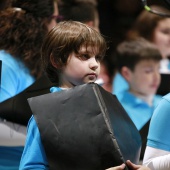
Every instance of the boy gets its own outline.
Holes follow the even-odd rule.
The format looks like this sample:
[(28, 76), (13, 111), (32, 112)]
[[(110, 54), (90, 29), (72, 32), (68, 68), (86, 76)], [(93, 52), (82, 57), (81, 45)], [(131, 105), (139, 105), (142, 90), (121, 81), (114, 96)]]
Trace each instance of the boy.
[[(55, 92), (59, 91), (79, 85), (86, 83), (95, 82), (100, 71), (100, 62), (105, 53), (106, 49), (106, 43), (103, 37), (95, 30), (82, 23), (73, 21), (66, 21), (58, 24), (47, 36), (42, 47), (42, 60), (45, 70), (51, 81), (56, 83), (58, 87), (51, 88), (51, 92)], [(46, 156), (43, 145), (41, 141), (39, 130), (35, 121), (34, 116), (29, 120), (27, 138), (26, 142), (20, 165), (20, 170), (27, 169), (49, 169), (49, 165)], [(127, 164), (134, 169), (142, 168), (141, 166), (135, 165), (128, 161)], [(116, 170), (125, 168), (125, 163), (119, 166), (113, 168)]]
[[(64, 18), (64, 20), (69, 20), (78, 21), (84, 23), (100, 32), (99, 25), (100, 21), (98, 12), (97, 8), (97, 4), (93, 3), (95, 2), (81, 1), (66, 1), (60, 5), (60, 13)], [(110, 69), (108, 66), (112, 65), (109, 63), (107, 55), (105, 55), (101, 64), (100, 62), (101, 66), (100, 73), (96, 82), (97, 83), (101, 85), (104, 89), (110, 92), (111, 92), (112, 87), (110, 81), (111, 83), (111, 72), (108, 71), (111, 70), (112, 70), (112, 68)]]
[[(159, 69), (160, 65), (161, 55), (157, 48), (152, 44), (141, 38), (137, 38), (139, 39), (129, 41), (125, 41), (118, 45), (116, 53), (117, 55), (117, 66), (119, 71), (124, 78), (127, 82), (129, 86), (129, 90), (124, 90), (121, 94), (117, 96), (119, 100), (134, 123), (139, 131), (143, 128), (148, 124), (149, 126), (149, 122), (153, 113), (153, 111), (160, 100), (162, 96), (155, 95), (160, 83), (160, 76)], [(148, 126), (144, 136), (141, 136), (146, 143), (146, 139), (148, 131)], [(143, 154), (144, 150), (142, 150), (141, 155), (141, 159), (143, 158)]]

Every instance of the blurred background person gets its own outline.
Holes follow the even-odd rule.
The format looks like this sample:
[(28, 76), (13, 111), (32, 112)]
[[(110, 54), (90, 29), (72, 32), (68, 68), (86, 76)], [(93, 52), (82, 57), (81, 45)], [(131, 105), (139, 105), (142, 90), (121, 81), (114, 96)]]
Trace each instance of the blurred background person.
[[(1, 24), (0, 33), (0, 47), (1, 53), (0, 58), (2, 61), (2, 82), (0, 94), (0, 102), (1, 102), (17, 94), (22, 91), (34, 82), (38, 78), (42, 75), (39, 49), (41, 46), (42, 41), (47, 32), (56, 25), (56, 16), (58, 16), (58, 11), (56, 3), (52, 0), (41, 1), (40, 3), (36, 3), (32, 1), (25, 2), (19, 0), (13, 3), (14, 8), (10, 8), (6, 10), (1, 12), (1, 20), (0, 26)], [(25, 22), (23, 18), (25, 17)]]
[[(40, 50), (42, 42), (44, 38), (48, 31), (52, 29), (57, 23), (58, 13), (58, 8), (56, 0), (36, 0), (38, 1), (30, 0), (17, 0), (12, 3), (12, 7), (5, 9), (0, 12), (0, 60), (2, 60), (2, 68), (0, 98), (0, 102), (12, 97), (21, 92), (26, 88), (36, 81), (43, 73), (41, 68), (40, 55)], [(21, 126), (10, 122), (5, 122), (1, 119), (0, 124), (1, 129), (0, 136), (0, 169), (5, 170), (18, 170), (19, 164), (25, 141), (26, 127)]]
[[(170, 55), (170, 19), (169, 17), (165, 17), (151, 13), (145, 10), (143, 10), (139, 16), (137, 18), (132, 27), (132, 29), (127, 32), (127, 38), (130, 39), (135, 39), (135, 38), (140, 36), (143, 37), (151, 42), (155, 44), (160, 51), (162, 55), (162, 58), (160, 68), (160, 73), (170, 73), (170, 63), (169, 59)], [(159, 6), (151, 6), (150, 8), (156, 11), (158, 11), (165, 14), (169, 14), (170, 16), (170, 11), (167, 9), (163, 7)]]
[[(131, 28), (127, 32), (125, 40), (126, 39), (135, 39), (139, 37), (142, 37), (154, 44), (155, 44), (158, 49), (161, 52), (162, 58), (160, 62), (160, 73), (170, 73), (170, 64), (169, 60), (170, 52), (170, 18), (159, 16), (161, 15), (154, 14), (143, 9), (143, 10), (136, 19), (133, 24)], [(113, 82), (113, 87), (112, 92), (117, 95), (120, 95), (124, 89), (128, 89), (128, 85), (123, 77), (122, 77), (119, 73), (115, 75)], [(170, 14), (169, 10), (161, 6), (151, 6), (152, 9), (163, 13)], [(119, 85), (122, 84), (122, 86)]]
[[(124, 41), (118, 45), (116, 53), (117, 59), (117, 66), (120, 73), (125, 79), (127, 82), (129, 87), (128, 90), (122, 91), (122, 94), (117, 96), (120, 102), (134, 123), (141, 135), (142, 141), (141, 157), (140, 158), (142, 161), (146, 145), (148, 131), (149, 127), (149, 123), (152, 116), (154, 110), (158, 104), (161, 99), (161, 96), (155, 94), (159, 86), (160, 82), (160, 76), (159, 69), (160, 65), (161, 55), (157, 47), (148, 41), (142, 38), (137, 39)], [(142, 132), (144, 128), (146, 129), (145, 132)]]

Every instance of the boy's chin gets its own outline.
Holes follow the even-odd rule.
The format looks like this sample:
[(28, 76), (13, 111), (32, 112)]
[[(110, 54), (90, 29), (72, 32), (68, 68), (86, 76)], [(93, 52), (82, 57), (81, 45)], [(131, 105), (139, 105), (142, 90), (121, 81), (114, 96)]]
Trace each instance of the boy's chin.
[(91, 80), (89, 79), (79, 80), (81, 79), (69, 79), (69, 83), (70, 83), (74, 86), (76, 86), (90, 83), (95, 83), (96, 79)]
[(95, 81), (89, 81), (86, 83), (95, 83)]
[(94, 80), (88, 80), (84, 82), (86, 83), (96, 83), (97, 81), (97, 79), (92, 79)]
[(95, 83), (96, 79), (93, 79), (89, 80), (91, 79), (87, 79), (83, 81), (85, 83), (83, 84), (91, 83)]
[(144, 97), (145, 96), (149, 96), (148, 97), (150, 96), (151, 97), (155, 95), (157, 93), (150, 92), (149, 93), (145, 93)]

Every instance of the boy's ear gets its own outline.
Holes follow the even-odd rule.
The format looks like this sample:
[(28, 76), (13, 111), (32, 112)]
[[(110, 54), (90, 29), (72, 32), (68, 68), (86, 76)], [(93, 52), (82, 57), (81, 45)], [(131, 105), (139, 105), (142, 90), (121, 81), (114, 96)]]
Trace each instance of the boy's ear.
[(124, 66), (123, 66), (121, 70), (121, 73), (122, 75), (126, 80), (128, 83), (130, 81), (132, 73), (130, 69), (128, 67)]
[(54, 58), (53, 55), (50, 55), (50, 59), (51, 63), (55, 68), (59, 69), (59, 67), (57, 63), (56, 63)]

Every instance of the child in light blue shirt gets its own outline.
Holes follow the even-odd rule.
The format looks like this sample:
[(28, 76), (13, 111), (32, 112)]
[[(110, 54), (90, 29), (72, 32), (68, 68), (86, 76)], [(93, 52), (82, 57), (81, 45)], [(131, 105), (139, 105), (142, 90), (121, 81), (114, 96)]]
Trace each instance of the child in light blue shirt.
[[(129, 87), (124, 89), (121, 93), (117, 93), (117, 97), (136, 126), (139, 131), (149, 122), (152, 116), (154, 110), (157, 105), (161, 99), (161, 96), (157, 95), (156, 94), (158, 88), (161, 80), (159, 71), (160, 65), (161, 55), (157, 48), (152, 44), (146, 40), (141, 38), (137, 38), (139, 39), (133, 40), (125, 41), (118, 45), (116, 53), (117, 55), (117, 66), (119, 71), (121, 75), (126, 81)], [(147, 135), (147, 131), (143, 139), (146, 140)]]

